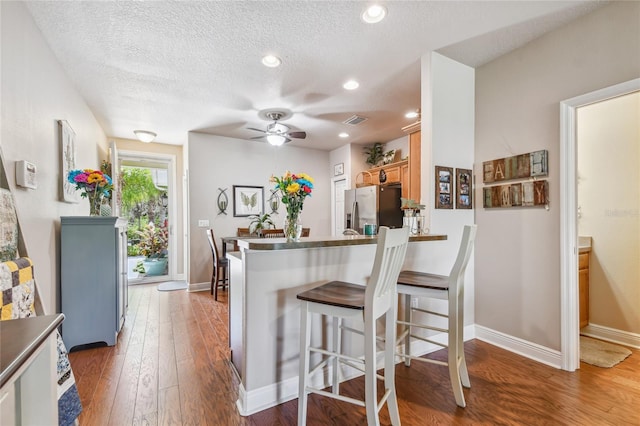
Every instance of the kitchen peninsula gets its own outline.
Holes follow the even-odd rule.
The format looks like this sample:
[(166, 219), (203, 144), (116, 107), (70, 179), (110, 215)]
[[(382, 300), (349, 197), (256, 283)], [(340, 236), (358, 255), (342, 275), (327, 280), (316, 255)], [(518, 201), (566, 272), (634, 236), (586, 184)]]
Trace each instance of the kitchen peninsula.
[[(228, 253), (230, 273), (229, 302), (229, 333), (232, 362), (240, 377), (239, 394), (237, 404), (241, 415), (248, 415), (298, 397), (299, 324), (300, 316), (297, 294), (328, 280), (340, 280), (365, 285), (372, 268), (377, 240), (375, 236), (340, 236), (335, 237), (306, 237), (297, 242), (287, 242), (285, 238), (263, 239), (242, 239), (237, 242), (241, 251)], [(404, 264), (406, 268), (419, 269), (420, 259), (425, 255), (422, 249), (429, 243), (447, 239), (447, 235), (423, 235), (410, 237)], [(343, 351), (354, 356), (362, 356), (362, 338), (345, 332), (343, 340)], [(312, 326), (314, 339), (327, 339), (330, 334), (330, 324), (321, 324), (315, 317)], [(342, 372), (345, 378), (352, 377), (357, 374), (352, 370)], [(312, 357), (312, 364), (318, 361)]]

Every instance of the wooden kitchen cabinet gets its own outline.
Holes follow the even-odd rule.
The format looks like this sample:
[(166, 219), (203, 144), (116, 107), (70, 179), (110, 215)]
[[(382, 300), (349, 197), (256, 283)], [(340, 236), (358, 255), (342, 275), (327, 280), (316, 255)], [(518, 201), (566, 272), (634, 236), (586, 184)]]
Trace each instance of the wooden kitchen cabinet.
[(587, 252), (579, 254), (579, 310), (580, 328), (586, 327), (589, 323), (589, 260), (590, 254)]
[[(406, 186), (408, 187), (408, 182), (403, 181), (403, 167), (408, 167), (408, 160), (398, 162), (369, 169), (363, 174), (363, 183), (370, 185), (402, 184), (403, 188)], [(384, 174), (385, 178), (384, 181), (381, 181), (381, 174)]]

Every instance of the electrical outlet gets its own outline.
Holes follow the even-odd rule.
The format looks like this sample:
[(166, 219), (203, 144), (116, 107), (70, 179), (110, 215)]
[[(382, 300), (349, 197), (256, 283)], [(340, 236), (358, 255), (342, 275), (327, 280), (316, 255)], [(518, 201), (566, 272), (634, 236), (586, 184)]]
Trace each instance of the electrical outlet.
[(411, 307), (413, 308), (417, 308), (418, 306), (418, 298), (416, 297), (412, 297), (411, 300)]
[(198, 227), (209, 227), (209, 220), (199, 220), (198, 223)]

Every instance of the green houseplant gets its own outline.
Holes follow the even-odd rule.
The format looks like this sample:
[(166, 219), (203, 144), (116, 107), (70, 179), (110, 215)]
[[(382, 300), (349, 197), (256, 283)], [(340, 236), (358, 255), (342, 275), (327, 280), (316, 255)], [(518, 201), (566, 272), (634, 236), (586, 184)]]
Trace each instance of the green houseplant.
[(363, 151), (366, 156), (366, 163), (373, 167), (377, 166), (384, 157), (383, 146), (380, 142), (376, 142), (371, 146), (363, 147)]
[(260, 234), (263, 229), (268, 229), (275, 228), (275, 225), (272, 220), (269, 213), (263, 213), (265, 214), (260, 214), (249, 216), (249, 218), (251, 221), (249, 225), (249, 232), (252, 234)]
[(135, 268), (139, 272), (143, 272), (148, 276), (162, 275), (166, 274), (167, 266), (168, 231), (166, 226), (156, 226), (151, 222), (140, 231), (136, 231), (141, 240), (138, 245), (139, 251), (146, 258), (142, 261), (143, 269), (138, 266)]

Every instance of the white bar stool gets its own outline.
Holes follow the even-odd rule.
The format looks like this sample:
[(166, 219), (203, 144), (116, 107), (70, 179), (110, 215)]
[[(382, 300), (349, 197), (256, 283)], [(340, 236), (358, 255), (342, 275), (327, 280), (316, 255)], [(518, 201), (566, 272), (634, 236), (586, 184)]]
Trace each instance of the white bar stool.
[[(449, 276), (445, 276), (413, 271), (402, 271), (399, 276), (397, 290), (400, 296), (404, 295), (405, 316), (403, 321), (399, 319), (398, 323), (406, 327), (398, 338), (398, 342), (404, 341), (404, 352), (397, 354), (404, 358), (405, 365), (409, 366), (412, 359), (425, 362), (448, 366), (454, 395), (457, 405), (461, 407), (466, 407), (462, 386), (470, 388), (470, 384), (464, 352), (463, 330), (464, 326), (464, 276), (473, 247), (477, 229), (476, 225), (464, 226), (463, 234), (457, 258)], [(413, 356), (411, 354), (411, 338), (420, 340), (443, 347), (448, 347), (448, 362)], [(448, 315), (416, 307), (411, 307), (411, 296), (434, 298), (448, 300)], [(413, 316), (413, 311), (448, 318), (448, 328), (443, 328), (415, 322)], [(412, 327), (432, 330), (448, 333), (448, 345), (433, 340), (412, 334)]]
[[(379, 231), (376, 253), (372, 272), (366, 286), (337, 281), (330, 282), (297, 295), (301, 302), (300, 360), (298, 415), (298, 426), (306, 425), (308, 393), (314, 393), (366, 407), (368, 425), (379, 425), (378, 411), (387, 402), (392, 424), (400, 426), (400, 421), (396, 396), (394, 364), (397, 310), (396, 282), (404, 260), (408, 241), (409, 228), (392, 229), (381, 227)], [(341, 323), (344, 318), (362, 321), (364, 334), (364, 360), (341, 354)], [(339, 395), (340, 370), (340, 362), (365, 372), (365, 401)], [(321, 348), (310, 347), (311, 312), (333, 317), (333, 336), (332, 351)], [(385, 314), (384, 382), (385, 392), (378, 403), (376, 379), (381, 377), (376, 374), (376, 320)], [(327, 365), (332, 360), (332, 392), (328, 392), (308, 386), (310, 375)], [(310, 352), (317, 352), (329, 356), (309, 371), (309, 360)], [(359, 364), (364, 362), (364, 370)], [(348, 328), (344, 326), (345, 330), (356, 331)]]

